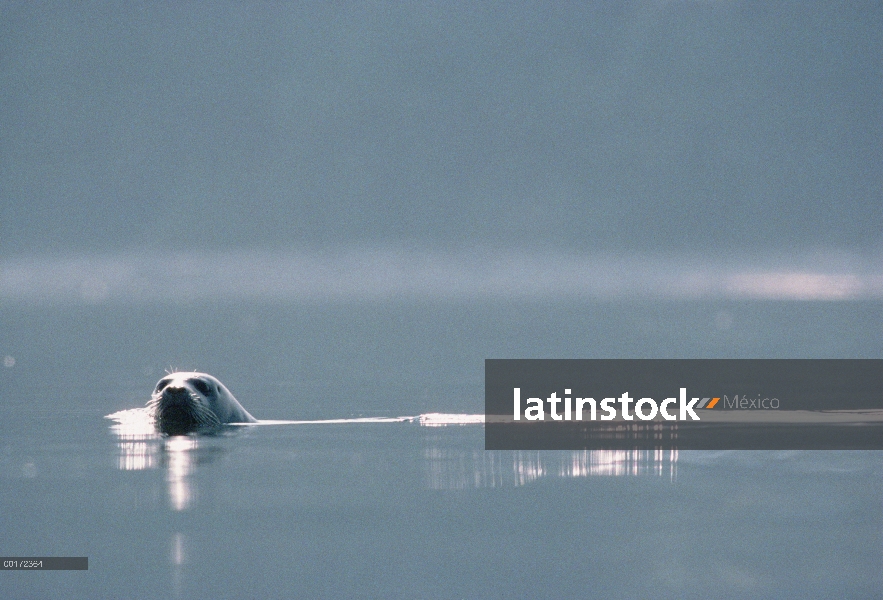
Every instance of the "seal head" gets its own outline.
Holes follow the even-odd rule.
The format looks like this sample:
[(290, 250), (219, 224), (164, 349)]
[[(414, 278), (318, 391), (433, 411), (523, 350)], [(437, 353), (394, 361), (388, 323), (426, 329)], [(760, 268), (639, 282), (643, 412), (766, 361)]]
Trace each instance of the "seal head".
[(218, 427), (230, 423), (254, 423), (258, 421), (244, 409), (226, 387), (216, 378), (208, 374), (196, 372), (176, 372), (163, 377), (157, 384), (147, 406), (158, 428), (164, 433), (179, 434)]

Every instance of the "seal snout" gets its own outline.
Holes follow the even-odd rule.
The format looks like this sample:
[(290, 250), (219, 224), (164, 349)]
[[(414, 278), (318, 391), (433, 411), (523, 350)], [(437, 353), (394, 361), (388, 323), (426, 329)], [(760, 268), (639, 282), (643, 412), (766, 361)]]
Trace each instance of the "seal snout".
[(191, 412), (195, 402), (191, 392), (186, 387), (172, 386), (168, 386), (158, 394), (158, 409), (162, 412), (164, 417), (168, 419), (171, 412), (184, 413)]

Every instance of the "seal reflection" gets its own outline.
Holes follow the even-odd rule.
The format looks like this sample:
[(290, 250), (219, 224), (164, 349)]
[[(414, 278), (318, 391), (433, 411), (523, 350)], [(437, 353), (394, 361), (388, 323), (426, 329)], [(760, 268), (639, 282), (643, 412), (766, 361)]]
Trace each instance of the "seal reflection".
[(165, 481), (169, 506), (176, 512), (184, 511), (193, 506), (196, 496), (195, 485), (192, 478), (197, 466), (214, 462), (226, 452), (224, 448), (210, 442), (218, 437), (224, 437), (240, 431), (236, 428), (215, 428), (207, 434), (169, 435), (157, 430), (153, 421), (143, 409), (133, 409), (112, 415), (115, 424), (110, 427), (117, 437), (118, 453), (117, 468), (124, 471), (136, 471), (149, 470), (161, 467), (165, 470)]
[[(286, 426), (332, 426), (336, 423), (364, 422), (413, 423), (424, 431), (422, 464), (425, 486), (430, 489), (456, 489), (494, 487), (520, 487), (544, 477), (577, 478), (597, 476), (646, 476), (667, 477), (674, 482), (677, 477), (678, 450), (486, 451), (482, 449), (465, 449), (455, 433), (462, 428), (483, 427), (483, 415), (447, 415), (434, 413), (415, 417), (313, 421), (262, 421), (259, 425)], [(160, 464), (166, 468), (166, 479), (170, 504), (177, 511), (184, 510), (192, 504), (194, 495), (190, 479), (196, 464), (214, 460), (224, 450), (204, 443), (216, 436), (227, 436), (242, 429), (235, 427), (211, 431), (212, 435), (163, 436), (140, 408), (108, 416), (117, 422), (111, 429), (118, 435), (120, 452), (118, 465), (121, 470), (139, 470), (155, 468)], [(352, 469), (371, 468), (362, 463), (352, 465)]]
[(194, 470), (194, 456), (199, 444), (197, 438), (184, 436), (173, 436), (163, 440), (163, 455), (166, 460), (166, 480), (170, 506), (177, 511), (183, 511), (190, 507), (194, 497), (194, 487), (191, 481), (191, 476)]

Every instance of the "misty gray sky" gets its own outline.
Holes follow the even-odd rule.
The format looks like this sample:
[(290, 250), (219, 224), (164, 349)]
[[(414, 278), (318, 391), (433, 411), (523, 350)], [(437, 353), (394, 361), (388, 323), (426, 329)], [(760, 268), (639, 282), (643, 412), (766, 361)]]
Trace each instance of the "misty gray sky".
[(536, 3), (158, 3), (152, 2), (0, 3), (0, 252), (7, 257), (49, 253), (236, 249), (354, 245), (547, 247), (576, 252), (697, 250), (710, 253), (823, 246), (858, 251), (881, 247), (883, 227), (883, 4), (875, 2), (656, 1), (638, 2)]

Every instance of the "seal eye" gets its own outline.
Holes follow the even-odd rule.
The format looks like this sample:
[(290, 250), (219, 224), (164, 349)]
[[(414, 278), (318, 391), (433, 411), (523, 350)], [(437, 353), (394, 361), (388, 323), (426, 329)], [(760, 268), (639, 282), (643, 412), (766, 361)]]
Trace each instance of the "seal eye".
[(201, 393), (207, 397), (210, 393), (210, 388), (206, 382), (200, 379), (196, 379), (192, 381), (194, 387)]
[(172, 380), (167, 378), (159, 381), (156, 387), (155, 392), (159, 392), (167, 386), (171, 381)]

